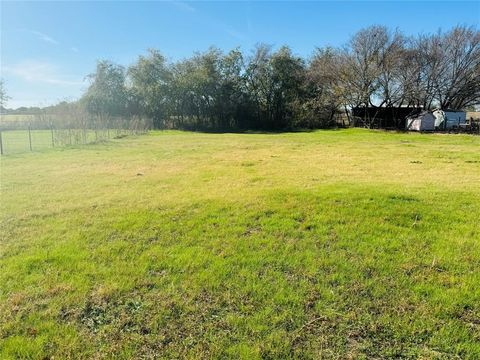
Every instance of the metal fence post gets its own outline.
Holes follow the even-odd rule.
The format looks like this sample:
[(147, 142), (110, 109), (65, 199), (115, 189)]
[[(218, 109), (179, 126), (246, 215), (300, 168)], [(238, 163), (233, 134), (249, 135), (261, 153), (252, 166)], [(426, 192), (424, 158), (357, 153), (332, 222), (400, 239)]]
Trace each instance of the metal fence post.
[(32, 146), (32, 133), (30, 128), (30, 124), (28, 124), (28, 143), (30, 146), (30, 151), (33, 151)]
[(54, 135), (53, 124), (51, 124), (51, 133), (52, 147), (56, 146), (54, 144)]
[(29, 145), (30, 151), (33, 151), (32, 148), (31, 130), (31, 127), (29, 123), (28, 129), (29, 141)]

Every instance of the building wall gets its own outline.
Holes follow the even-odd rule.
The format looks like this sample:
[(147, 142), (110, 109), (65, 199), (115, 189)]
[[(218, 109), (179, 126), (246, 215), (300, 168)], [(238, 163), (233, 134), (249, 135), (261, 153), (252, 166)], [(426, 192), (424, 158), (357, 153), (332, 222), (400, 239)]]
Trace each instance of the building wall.
[(469, 120), (472, 118), (475, 120), (480, 120), (480, 111), (468, 111), (470, 112), (466, 112), (466, 119)]
[(435, 130), (435, 118), (432, 114), (428, 113), (426, 114), (420, 115), (419, 117), (411, 119), (407, 119), (407, 130), (420, 131), (431, 131)]
[(420, 118), (417, 118), (413, 119), (407, 119), (407, 130), (418, 131), (422, 130), (421, 129), (421, 120)]

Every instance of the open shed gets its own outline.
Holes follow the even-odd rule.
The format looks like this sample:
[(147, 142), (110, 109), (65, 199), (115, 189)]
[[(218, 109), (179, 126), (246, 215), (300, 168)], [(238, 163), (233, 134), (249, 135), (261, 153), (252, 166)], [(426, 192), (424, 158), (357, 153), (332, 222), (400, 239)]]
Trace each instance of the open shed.
[(422, 110), (422, 108), (414, 107), (378, 107), (374, 106), (366, 107), (352, 107), (352, 115), (356, 126), (365, 126), (365, 120), (371, 121), (371, 127), (387, 129), (406, 129), (406, 117), (412, 114)]

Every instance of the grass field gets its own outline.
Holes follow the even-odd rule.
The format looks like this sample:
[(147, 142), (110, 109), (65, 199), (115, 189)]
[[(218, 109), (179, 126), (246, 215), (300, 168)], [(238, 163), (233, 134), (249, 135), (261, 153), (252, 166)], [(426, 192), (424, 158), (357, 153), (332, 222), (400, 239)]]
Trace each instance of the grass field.
[(178, 132), (159, 132), (92, 145), (1, 157), (2, 212), (0, 254), (0, 358), (154, 358), (242, 358), (246, 359), (315, 358), (367, 358), (480, 359), (480, 138), (466, 135), (400, 134), (355, 129), (278, 134), (209, 134)]
[(32, 121), (35, 119), (35, 115), (27, 114), (1, 114), (1, 120), (7, 122), (27, 122)]
[[(25, 152), (30, 151), (30, 143), (28, 130), (10, 130), (8, 131), (2, 131), (3, 150), (5, 154), (12, 154)], [(31, 130), (30, 134), (32, 143), (32, 151), (42, 150), (47, 149), (52, 147), (52, 136), (50, 130)]]

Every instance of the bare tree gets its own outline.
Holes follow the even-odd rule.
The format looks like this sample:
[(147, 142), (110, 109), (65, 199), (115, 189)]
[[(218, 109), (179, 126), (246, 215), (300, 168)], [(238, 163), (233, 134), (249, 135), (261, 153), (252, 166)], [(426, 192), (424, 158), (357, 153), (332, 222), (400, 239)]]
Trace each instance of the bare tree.
[(471, 27), (458, 26), (444, 34), (440, 32), (432, 35), (421, 36), (416, 40), (417, 62), (419, 70), (419, 81), (421, 88), (419, 101), (427, 108), (438, 106), (442, 108), (455, 108), (459, 109), (477, 104), (480, 100), (480, 32)]
[[(405, 43), (404, 36), (397, 30), (391, 33), (385, 26), (371, 26), (356, 33), (344, 49), (340, 57), (341, 69), (339, 73), (342, 85), (345, 89), (345, 99), (350, 107), (392, 106), (402, 100), (402, 94), (399, 79), (399, 68)], [(375, 119), (375, 114), (371, 118), (366, 111), (364, 121), (366, 127), (371, 127)]]

